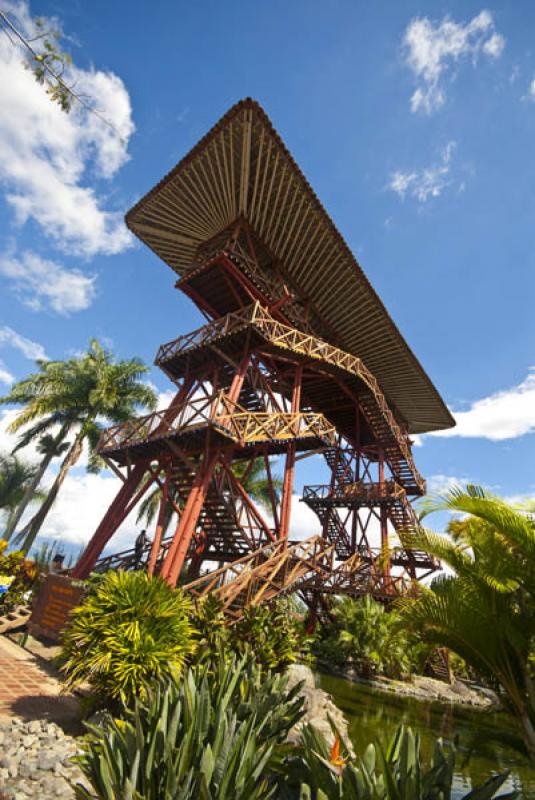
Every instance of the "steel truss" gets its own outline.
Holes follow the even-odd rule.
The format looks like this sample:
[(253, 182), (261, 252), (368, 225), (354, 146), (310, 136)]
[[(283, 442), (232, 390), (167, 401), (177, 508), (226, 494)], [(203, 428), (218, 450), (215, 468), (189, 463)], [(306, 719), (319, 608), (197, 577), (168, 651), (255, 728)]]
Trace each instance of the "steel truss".
[[(293, 291), (281, 264), (271, 257), (244, 218), (199, 249), (195, 263), (177, 284), (209, 318), (206, 325), (159, 347), (155, 362), (177, 386), (177, 394), (168, 408), (112, 427), (103, 434), (97, 450), (123, 484), (72, 574), (82, 579), (94, 568), (139, 566), (131, 551), (97, 561), (111, 537), (149, 488), (159, 487), (161, 500), (153, 543), (144, 555), (148, 570), (175, 585), (180, 580), (195, 597), (215, 592), (231, 619), (238, 619), (245, 604), (268, 602), (281, 594), (299, 590), (312, 608), (319, 608), (321, 596), (371, 594), (386, 602), (402, 592), (412, 591), (416, 581), (439, 566), (425, 555), (390, 544), (391, 533), (411, 525), (415, 519), (409, 499), (425, 493), (425, 483), (414, 463), (406, 425), (389, 403), (375, 377), (360, 359), (344, 350), (309, 303)], [(317, 514), (322, 534), (299, 543), (289, 541), (296, 466), (301, 458), (321, 453), (330, 476), (329, 483), (305, 487), (302, 500)], [(254, 502), (246, 489), (249, 470), (261, 458), (267, 475), (269, 501), (266, 509)], [(280, 498), (272, 477), (272, 458), (279, 456), (285, 461)], [(175, 512), (176, 526), (173, 535), (163, 538), (163, 523), (169, 506)], [(236, 463), (244, 465), (237, 475)]]

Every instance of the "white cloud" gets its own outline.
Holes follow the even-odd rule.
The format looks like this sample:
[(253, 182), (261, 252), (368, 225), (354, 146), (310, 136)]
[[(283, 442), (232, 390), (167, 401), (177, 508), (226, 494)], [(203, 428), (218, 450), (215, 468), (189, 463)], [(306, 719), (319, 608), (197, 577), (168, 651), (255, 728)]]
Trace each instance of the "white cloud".
[[(88, 257), (100, 253), (111, 254), (120, 252), (131, 244), (131, 237), (123, 222), (121, 213), (106, 207), (106, 198), (88, 183), (97, 178), (111, 179), (128, 158), (127, 145), (134, 128), (129, 95), (120, 78), (113, 73), (94, 70), (80, 70), (73, 66), (66, 75), (67, 82), (76, 83), (76, 92), (95, 99), (95, 107), (118, 129), (119, 136), (100, 120), (75, 103), (69, 115), (51, 101), (44, 88), (36, 82), (31, 72), (22, 67), (23, 52), (4, 35), (0, 39), (0, 180), (5, 188), (7, 201), (14, 209), (19, 225), (31, 219), (38, 223), (44, 232), (60, 249)], [(28, 3), (23, 1), (6, 5), (23, 32), (30, 36), (34, 33)], [(45, 27), (58, 28), (57, 20), (45, 20)]]
[(8, 326), (0, 327), (0, 346), (10, 346), (18, 350), (27, 358), (31, 360), (43, 359), (47, 358), (46, 353), (42, 345), (23, 336)]
[(427, 488), (427, 493), (430, 494), (444, 493), (453, 488), (461, 486), (466, 486), (470, 481), (468, 478), (464, 477), (463, 478), (441, 474), (434, 474), (426, 478)]
[[(13, 434), (8, 432), (8, 428), (18, 414), (20, 410), (11, 408), (6, 410), (5, 408), (0, 411), (0, 454), (10, 453), (17, 443), (19, 434)], [(42, 457), (38, 452), (35, 445), (31, 444), (21, 452), (21, 457), (33, 464), (38, 463)]]
[(8, 278), (23, 303), (35, 311), (47, 307), (65, 316), (88, 308), (95, 297), (95, 275), (86, 275), (78, 269), (69, 269), (51, 260), (45, 259), (34, 253), (27, 251), (18, 256), (12, 253), (0, 257), (0, 274)]
[(535, 102), (535, 76), (534, 76), (530, 83), (526, 97), (529, 100)]
[(4, 362), (0, 359), (0, 383), (3, 383), (9, 385), (14, 382), (15, 379), (13, 375), (9, 372), (5, 366)]
[(535, 368), (532, 368), (525, 379), (512, 388), (496, 392), (487, 397), (473, 402), (467, 411), (452, 411), (456, 422), (456, 427), (447, 430), (433, 432), (427, 435), (446, 437), (455, 436), (473, 438), (477, 437), (497, 441), (517, 438), (535, 431)]
[[(76, 474), (71, 472), (65, 481), (57, 500), (43, 525), (40, 535), (48, 539), (58, 539), (67, 543), (81, 545), (86, 544), (94, 533), (104, 515), (121, 486), (120, 480), (116, 477), (103, 473), (98, 475), (88, 474)], [(135, 508), (111, 540), (109, 550), (113, 552), (122, 550), (132, 545), (135, 537), (136, 529), (135, 521), (137, 510)]]
[(292, 497), (289, 538), (293, 540), (304, 540), (316, 535), (321, 534), (321, 524), (317, 515), (304, 503), (300, 501), (300, 496), (295, 493)]
[(395, 171), (391, 176), (387, 188), (395, 192), (403, 201), (408, 195), (421, 203), (425, 203), (431, 198), (438, 198), (444, 190), (455, 182), (452, 172), (452, 158), (456, 145), (455, 141), (449, 141), (442, 151), (438, 163), (426, 168), (410, 171)]
[(483, 10), (467, 24), (458, 23), (446, 17), (440, 22), (435, 23), (427, 17), (415, 18), (409, 23), (403, 38), (403, 48), (405, 60), (419, 83), (411, 98), (411, 108), (413, 112), (422, 111), (429, 114), (441, 107), (446, 100), (443, 85), (445, 75), (450, 69), (464, 58), (470, 58), (475, 66), (481, 54), (496, 60), (500, 56), (505, 44), (505, 38), (496, 32), (492, 14), (487, 10)]

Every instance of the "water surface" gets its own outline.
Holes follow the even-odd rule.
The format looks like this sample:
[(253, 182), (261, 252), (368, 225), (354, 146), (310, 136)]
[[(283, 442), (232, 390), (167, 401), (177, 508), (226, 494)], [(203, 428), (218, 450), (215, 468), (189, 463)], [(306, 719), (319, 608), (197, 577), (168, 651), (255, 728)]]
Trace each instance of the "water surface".
[[(349, 733), (356, 752), (362, 753), (369, 742), (379, 740), (386, 743), (401, 722), (420, 733), (423, 757), (429, 763), (437, 737), (442, 737), (445, 742), (450, 742), (456, 734), (459, 738), (455, 788), (452, 797), (458, 800), (475, 785), (484, 782), (490, 775), (507, 769), (511, 770), (510, 778), (501, 791), (517, 789), (523, 798), (535, 798), (535, 771), (526, 760), (505, 742), (506, 735), (513, 732), (509, 722), (503, 714), (486, 712), (466, 707), (446, 705), (438, 702), (423, 702), (409, 697), (386, 694), (334, 676), (319, 673), (318, 680), (320, 687), (332, 695), (334, 702), (344, 713), (349, 723)], [(463, 761), (471, 746), (473, 751), (467, 764), (463, 765)], [(485, 742), (490, 734), (495, 734), (499, 741)]]

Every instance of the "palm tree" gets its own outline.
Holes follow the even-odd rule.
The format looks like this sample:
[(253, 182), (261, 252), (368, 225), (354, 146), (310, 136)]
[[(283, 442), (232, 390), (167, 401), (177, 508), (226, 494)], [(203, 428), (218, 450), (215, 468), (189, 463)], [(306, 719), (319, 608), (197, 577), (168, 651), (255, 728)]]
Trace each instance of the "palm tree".
[[(9, 528), (11, 520), (28, 488), (34, 482), (37, 468), (27, 464), (17, 457), (13, 455), (7, 456), (0, 456), (0, 509), (8, 514), (6, 529)], [(3, 539), (8, 539), (4, 532)]]
[(70, 468), (76, 464), (82, 453), (84, 442), (89, 446), (89, 470), (98, 471), (100, 464), (96, 448), (102, 430), (106, 424), (122, 422), (132, 417), (139, 409), (154, 408), (156, 404), (155, 392), (141, 379), (149, 370), (138, 358), (119, 362), (95, 340), (91, 340), (87, 353), (62, 361), (37, 361), (39, 371), (13, 385), (9, 394), (0, 399), (0, 403), (18, 404), (24, 407), (9, 428), (14, 432), (38, 420), (48, 419), (52, 414), (62, 414), (76, 433), (65, 455), (57, 475), (43, 503), (32, 519), (17, 538), (23, 540), (23, 551), (28, 552), (56, 498)]
[(415, 600), (405, 599), (399, 602), (405, 622), (431, 644), (444, 646), (456, 653), (481, 676), (502, 692), (504, 702), (518, 723), (530, 758), (535, 764), (535, 693), (533, 664), (535, 636), (535, 519), (529, 514), (518, 510), (479, 487), (469, 486), (465, 489), (454, 488), (437, 500), (427, 504), (429, 511), (450, 510), (470, 515), (466, 519), (454, 521), (449, 527), (451, 537), (442, 536), (421, 528), (401, 535), (404, 546), (422, 550), (438, 558), (453, 570), (454, 575), (444, 575), (434, 581), (430, 589), (423, 588), (421, 597)]
[(336, 604), (333, 609), (336, 626), (338, 630), (338, 643), (340, 647), (353, 662), (355, 667), (360, 674), (368, 678), (375, 674), (384, 673), (397, 678), (401, 673), (409, 670), (408, 645), (407, 639), (400, 627), (397, 614), (392, 611), (386, 611), (383, 605), (368, 595), (357, 599), (342, 597)]
[[(237, 461), (232, 467), (235, 476), (239, 479), (247, 493), (257, 502), (264, 506), (265, 508), (270, 509), (272, 500), (266, 466), (263, 458), (258, 457), (252, 461)], [(276, 502), (280, 502), (280, 495), (282, 488), (282, 480), (277, 476), (273, 476), (272, 481)]]
[[(74, 420), (61, 420), (61, 415), (53, 414), (27, 429), (19, 439), (18, 443), (12, 452), (14, 453), (30, 444), (37, 438), (37, 450), (42, 456), (41, 462), (35, 472), (34, 478), (28, 483), (25, 493), (17, 507), (10, 516), (4, 535), (8, 542), (16, 530), (26, 508), (34, 498), (48, 467), (53, 459), (62, 455), (70, 445), (64, 440)], [(60, 424), (60, 428), (56, 436), (45, 432), (49, 427)]]

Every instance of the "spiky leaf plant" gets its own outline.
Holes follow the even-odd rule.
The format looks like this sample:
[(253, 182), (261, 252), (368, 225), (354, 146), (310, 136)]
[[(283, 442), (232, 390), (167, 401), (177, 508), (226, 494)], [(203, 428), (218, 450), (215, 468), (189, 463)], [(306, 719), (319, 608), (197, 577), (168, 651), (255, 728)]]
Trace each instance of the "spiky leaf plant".
[(178, 589), (173, 589), (160, 578), (151, 578), (140, 572), (108, 572), (86, 597), (83, 603), (72, 612), (70, 623), (64, 634), (60, 664), (68, 687), (72, 688), (87, 682), (98, 695), (130, 705), (134, 697), (143, 693), (146, 680), (172, 675), (180, 671), (186, 660), (195, 650), (194, 632), (189, 619), (192, 608), (191, 601)]
[(100, 726), (88, 726), (89, 732), (79, 763), (94, 791), (78, 786), (77, 797), (86, 800), (97, 797), (107, 800), (123, 800), (127, 798), (150, 800), (255, 800), (273, 797), (277, 788), (270, 776), (273, 763), (279, 760), (278, 752), (290, 729), (300, 719), (302, 702), (297, 696), (300, 687), (287, 691), (287, 677), (262, 672), (248, 653), (238, 662), (235, 657), (226, 662), (222, 656), (215, 668), (205, 665), (189, 670), (181, 682), (172, 678), (155, 682), (148, 686), (144, 698), (137, 698), (122, 720), (107, 715)]
[[(400, 726), (385, 749), (373, 744), (368, 745), (363, 754), (352, 761), (347, 753), (343, 756), (340, 751), (338, 734), (333, 748), (328, 745), (323, 735), (313, 727), (307, 724), (302, 731), (302, 746), (298, 758), (291, 763), (288, 783), (282, 789), (281, 800), (329, 800), (333, 798), (340, 800), (450, 800), (454, 775), (456, 755), (455, 746), (446, 749), (440, 739), (436, 742), (432, 763), (426, 766), (422, 761), (419, 736), (410, 729)], [(489, 778), (484, 784), (471, 790), (462, 800), (513, 800), (519, 795), (515, 792), (497, 796), (496, 793), (508, 778), (508, 772)]]

